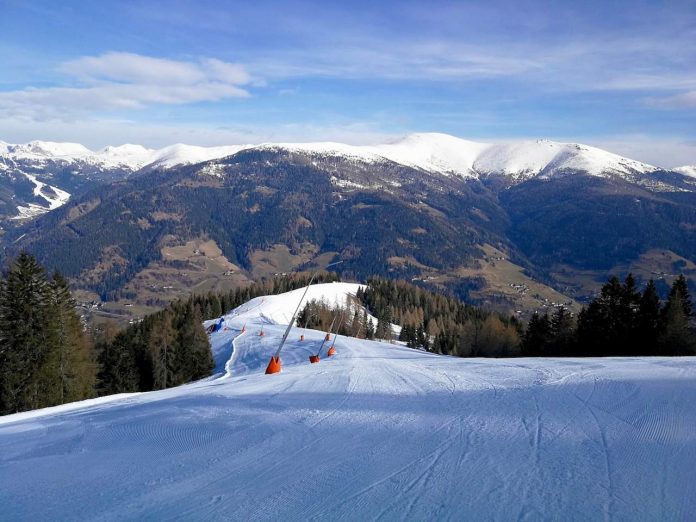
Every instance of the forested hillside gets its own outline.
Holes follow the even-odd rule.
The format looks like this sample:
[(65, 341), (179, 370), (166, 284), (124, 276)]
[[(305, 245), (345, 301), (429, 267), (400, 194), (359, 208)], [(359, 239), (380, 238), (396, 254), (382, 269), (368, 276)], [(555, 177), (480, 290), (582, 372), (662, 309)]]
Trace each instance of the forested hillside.
[(97, 293), (102, 300), (137, 299), (137, 289), (123, 289), (148, 267), (175, 268), (186, 261), (167, 259), (162, 249), (183, 245), (192, 240), (213, 241), (227, 261), (252, 278), (312, 267), (337, 254), (345, 261), (339, 268), (346, 277), (362, 280), (374, 275), (398, 279), (421, 280), (437, 291), (451, 291), (468, 302), (494, 306), (503, 312), (540, 310), (559, 303), (587, 302), (609, 274), (634, 272), (639, 284), (654, 276), (660, 292), (665, 291), (678, 272), (696, 278), (696, 233), (689, 224), (696, 221), (696, 194), (685, 176), (658, 171), (633, 176), (594, 176), (580, 170), (556, 171), (552, 177), (510, 178), (496, 173), (466, 178), (383, 160), (368, 161), (333, 153), (316, 153), (273, 147), (243, 150), (233, 156), (201, 164), (143, 172), (124, 181), (104, 185), (25, 226), (8, 230), (3, 239), (4, 251), (11, 257), (25, 248), (51, 269), (60, 269), (78, 288)]

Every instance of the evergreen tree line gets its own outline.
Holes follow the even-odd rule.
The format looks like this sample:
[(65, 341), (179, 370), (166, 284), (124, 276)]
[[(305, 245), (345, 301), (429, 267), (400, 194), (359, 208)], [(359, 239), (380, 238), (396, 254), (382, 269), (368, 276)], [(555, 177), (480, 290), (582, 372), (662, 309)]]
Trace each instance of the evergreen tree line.
[[(309, 283), (312, 274), (304, 272), (300, 272), (272, 278), (257, 282), (245, 287), (233, 289), (225, 293), (219, 293), (211, 292), (193, 297), (194, 304), (201, 310), (204, 320), (217, 318), (224, 314), (256, 297), (267, 295), (274, 295), (287, 292), (304, 287)], [(320, 272), (315, 275), (313, 284), (335, 282), (340, 280), (340, 276), (332, 272)]]
[(66, 280), (57, 273), (49, 277), (33, 257), (23, 252), (10, 266), (4, 278), (0, 278), (0, 414), (6, 414), (61, 404), (94, 396), (97, 370), (92, 343), (80, 318), (75, 309), (75, 303), (70, 294)]
[(690, 324), (694, 311), (685, 276), (679, 276), (673, 283), (666, 300), (662, 304), (654, 282), (650, 280), (641, 291), (633, 277), (630, 273), (622, 283), (617, 277), (611, 277), (598, 294), (579, 314), (576, 322), (567, 310), (560, 308), (552, 316), (535, 314), (530, 321), (522, 340), (522, 356), (635, 356), (656, 355), (674, 356), (696, 354), (696, 332)]
[(390, 322), (402, 326), (399, 339), (406, 342), (408, 346), (425, 349), (436, 353), (463, 356), (490, 356), (499, 357), (519, 355), (522, 325), (516, 318), (485, 311), (464, 303), (457, 299), (428, 291), (406, 282), (372, 277), (364, 289), (358, 290), (357, 297), (378, 319), (375, 336), (383, 339)]
[[(311, 300), (305, 306), (299, 314), (296, 321), (298, 327), (333, 332), (337, 331), (339, 335), (367, 339), (375, 339), (376, 331), (374, 322), (368, 315), (365, 309), (361, 310), (348, 301), (345, 306), (334, 305), (330, 306), (323, 301)], [(391, 339), (391, 332), (386, 336), (380, 338), (386, 340)]]
[(101, 395), (126, 392), (157, 390), (179, 385), (211, 375), (214, 364), (207, 334), (202, 324), (203, 318), (201, 310), (192, 297), (185, 301), (176, 301), (163, 310), (147, 316), (140, 322), (130, 326), (120, 332), (111, 340), (98, 342), (97, 349), (99, 366), (98, 383), (98, 390)]

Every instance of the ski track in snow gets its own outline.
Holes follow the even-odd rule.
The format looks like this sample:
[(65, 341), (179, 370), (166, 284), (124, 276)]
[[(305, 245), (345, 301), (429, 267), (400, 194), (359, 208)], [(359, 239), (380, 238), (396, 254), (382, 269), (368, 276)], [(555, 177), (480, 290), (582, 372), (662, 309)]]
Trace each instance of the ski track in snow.
[(462, 359), (435, 355), (390, 344), (338, 338), (336, 356), (310, 366), (306, 358), (319, 347), (324, 332), (294, 329), (282, 354), (283, 372), (272, 376), (262, 374), (286, 327), (266, 321), (274, 315), (261, 305), (252, 311), (228, 314), (225, 329), (210, 335), (218, 373), (212, 378), (169, 390), (110, 398), (0, 418), (0, 500), (5, 520), (551, 520), (687, 520), (696, 510), (692, 479), (696, 463), (696, 358), (518, 359)]
[[(70, 198), (70, 194), (56, 187), (48, 185), (40, 181), (34, 176), (26, 172), (21, 173), (36, 185), (33, 190), (33, 195), (44, 199), (49, 207), (45, 207), (31, 202), (28, 207), (18, 206), (19, 214), (11, 219), (15, 220), (33, 217), (51, 211), (65, 204)], [(46, 186), (53, 192), (54, 196), (48, 195), (43, 191)]]

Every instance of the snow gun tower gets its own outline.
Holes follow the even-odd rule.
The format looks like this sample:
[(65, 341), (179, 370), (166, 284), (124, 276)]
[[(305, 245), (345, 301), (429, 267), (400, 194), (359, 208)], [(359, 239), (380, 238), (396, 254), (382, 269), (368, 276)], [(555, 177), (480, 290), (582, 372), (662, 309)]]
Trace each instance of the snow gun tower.
[[(287, 327), (281, 340), (278, 348), (275, 353), (271, 358), (264, 374), (272, 374), (281, 372), (282, 365), (280, 357), (281, 351), (294, 324), (297, 315), (300, 309), (302, 303), (318, 271), (315, 271), (312, 275), (309, 282), (302, 295)], [(325, 266), (324, 269), (340, 264), (343, 261), (338, 261)]]
[(345, 317), (342, 315), (340, 324), (336, 330), (333, 341), (331, 345), (331, 346), (327, 352), (327, 357), (331, 357), (335, 355), (337, 353), (335, 347), (336, 341), (339, 335), (340, 328), (342, 327)]
[(309, 358), (310, 363), (318, 363), (320, 360), (320, 355), (324, 345), (330, 338), (330, 333), (333, 329), (337, 317), (335, 316), (333, 319), (331, 324), (324, 338), (316, 355), (310, 355)]

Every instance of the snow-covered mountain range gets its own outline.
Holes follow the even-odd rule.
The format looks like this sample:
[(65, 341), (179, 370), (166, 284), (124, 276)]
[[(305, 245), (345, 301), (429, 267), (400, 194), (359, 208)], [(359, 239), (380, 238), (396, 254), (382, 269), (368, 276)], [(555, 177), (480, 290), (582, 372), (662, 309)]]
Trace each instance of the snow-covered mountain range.
[[(689, 180), (677, 187), (648, 177), (653, 173), (667, 170), (623, 157), (592, 146), (543, 140), (505, 143), (480, 143), (438, 133), (416, 133), (391, 142), (373, 145), (352, 145), (330, 142), (296, 143), (271, 143), (206, 147), (178, 144), (152, 150), (132, 143), (93, 151), (80, 144), (37, 141), (21, 144), (11, 144), (0, 141), (0, 218), (19, 220), (34, 217), (63, 205), (73, 196), (79, 196), (97, 184), (125, 179), (137, 172), (158, 169), (167, 169), (221, 159), (243, 151), (282, 151), (320, 158), (336, 158), (362, 164), (370, 169), (386, 163), (395, 164), (417, 169), (431, 175), (455, 176), (465, 179), (504, 178), (507, 183), (516, 184), (533, 178), (546, 179), (573, 173), (605, 178), (620, 177), (654, 191), (675, 191), (691, 190)], [(696, 177), (696, 167), (683, 167), (672, 171), (688, 178)], [(200, 172), (218, 175), (215, 164)]]
[(0, 141), (0, 159), (19, 161), (31, 161), (35, 162), (56, 161), (72, 163), (84, 163), (105, 168), (112, 168), (119, 167), (134, 171), (147, 166), (152, 167), (171, 167), (176, 165), (196, 163), (231, 155), (249, 146), (239, 146), (203, 147), (180, 144), (173, 145), (159, 149), (149, 149), (140, 145), (126, 144), (119, 146), (108, 146), (97, 151), (93, 151), (80, 144), (74, 143), (62, 143), (43, 141), (34, 141), (24, 144), (10, 144)]
[(0, 158), (10, 160), (82, 162), (107, 168), (121, 167), (137, 171), (146, 167), (155, 168), (197, 163), (232, 155), (242, 150), (255, 149), (281, 149), (312, 154), (352, 157), (367, 162), (376, 162), (386, 160), (432, 172), (473, 177), (483, 174), (502, 174), (517, 178), (552, 175), (565, 170), (580, 170), (592, 175), (629, 174), (653, 172), (658, 168), (587, 145), (542, 140), (492, 144), (469, 141), (445, 134), (419, 132), (389, 143), (360, 146), (329, 142), (299, 143), (267, 143), (255, 145), (238, 145), (207, 147), (178, 144), (158, 149), (149, 149), (142, 146), (129, 144), (92, 151), (80, 144), (37, 141), (16, 145), (0, 142)]

